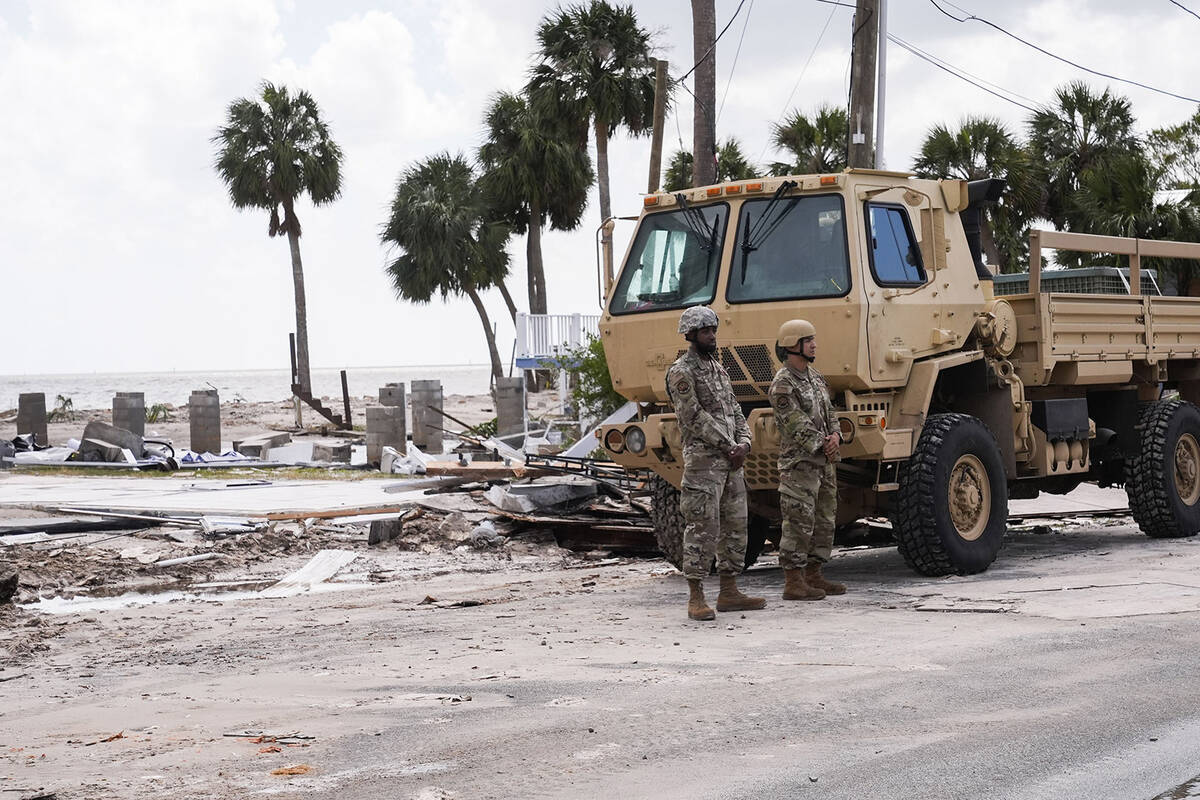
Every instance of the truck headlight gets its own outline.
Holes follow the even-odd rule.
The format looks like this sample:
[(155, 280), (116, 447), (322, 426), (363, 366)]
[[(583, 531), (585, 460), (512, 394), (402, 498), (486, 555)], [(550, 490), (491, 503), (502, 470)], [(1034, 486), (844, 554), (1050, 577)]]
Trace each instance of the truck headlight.
[(629, 450), (636, 454), (640, 454), (644, 452), (646, 448), (646, 437), (644, 431), (638, 427), (630, 427), (625, 430), (625, 443)]
[(854, 423), (848, 418), (844, 417), (839, 417), (838, 422), (840, 434), (843, 443), (848, 443), (852, 441), (854, 437), (855, 429)]
[(613, 453), (618, 454), (624, 451), (625, 447), (625, 438), (620, 430), (615, 428), (608, 431), (604, 436), (604, 445), (607, 450)]

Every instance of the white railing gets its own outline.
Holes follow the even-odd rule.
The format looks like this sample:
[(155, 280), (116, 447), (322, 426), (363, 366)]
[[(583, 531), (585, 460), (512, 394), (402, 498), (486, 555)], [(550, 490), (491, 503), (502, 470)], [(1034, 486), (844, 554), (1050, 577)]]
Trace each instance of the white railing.
[(516, 322), (516, 341), (515, 360), (516, 366), (522, 369), (538, 368), (546, 360), (555, 358), (584, 344), (588, 336), (598, 336), (600, 315), (596, 314), (530, 314), (518, 312)]

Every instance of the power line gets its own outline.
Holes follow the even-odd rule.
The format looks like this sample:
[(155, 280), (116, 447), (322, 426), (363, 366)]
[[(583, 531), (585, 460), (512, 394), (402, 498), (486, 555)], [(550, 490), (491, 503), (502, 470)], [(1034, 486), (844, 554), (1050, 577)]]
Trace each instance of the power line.
[(1168, 1), (1177, 6), (1184, 11), (1200, 20), (1200, 16), (1196, 12), (1188, 8), (1181, 3), (1176, 0), (1170, 0)]
[[(780, 114), (780, 119), (786, 113), (802, 79), (816, 53), (836, 11), (836, 7), (846, 5), (832, 0), (819, 0), (819, 2), (825, 2), (835, 6), (830, 12), (812, 49), (802, 68), (798, 77), (791, 90)], [(761, 161), (771, 143), (769, 138), (756, 160)]]
[(676, 80), (680, 83), (693, 73), (701, 64), (705, 62), (713, 51), (716, 45), (735, 20), (740, 12), (746, 0), (742, 0), (726, 25), (716, 37), (708, 49), (687, 73), (686, 73)]
[(751, 1), (745, 17), (742, 30), (735, 53), (732, 66), (728, 78), (726, 88), (716, 115), (716, 121), (718, 123), (730, 88), (740, 54), (740, 52), (750, 17), (752, 13), (754, 1)]
[[(888, 39), (909, 52), (925, 60), (986, 91), (989, 90), (983, 84), (990, 86), (1004, 94), (1019, 98), (1035, 105), (1037, 101), (1025, 96), (1007, 89), (971, 73), (909, 43), (892, 34), (888, 34)], [(1006, 97), (1001, 98), (1027, 109), (1034, 110), (1030, 107), (1016, 102)]]
[(1198, 99), (1163, 90), (1143, 83), (1094, 70), (1055, 54), (1012, 33), (1002, 27), (983, 18), (977, 16), (951, 3), (946, 3), (968, 16), (962, 18), (956, 17), (940, 6), (937, 0), (929, 0), (938, 11), (957, 22), (978, 21), (1043, 54), (1081, 70), (1097, 76), (1139, 87), (1161, 94), (1194, 103), (1200, 103)]

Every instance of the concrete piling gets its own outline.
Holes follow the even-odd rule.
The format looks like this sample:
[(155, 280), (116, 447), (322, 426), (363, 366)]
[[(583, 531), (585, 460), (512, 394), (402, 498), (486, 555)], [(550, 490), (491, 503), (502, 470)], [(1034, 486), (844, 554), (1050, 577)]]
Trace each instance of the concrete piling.
[[(437, 455), (442, 454), (442, 430), (445, 426), (444, 419), (439, 412), (443, 409), (443, 393), (441, 380), (413, 380), (412, 385), (412, 440), (415, 445), (425, 452)], [(435, 408), (437, 412), (429, 410), (429, 406)]]
[(407, 436), (405, 400), (405, 387), (403, 383), (390, 383), (379, 389), (380, 406), (371, 406), (366, 409), (366, 434), (367, 462), (373, 464), (380, 464), (383, 447), (390, 446), (402, 454), (407, 451), (406, 442)]
[(221, 454), (221, 427), (219, 398), (217, 390), (213, 389), (192, 390), (189, 401), (190, 438), (190, 449), (197, 453), (209, 452), (215, 454)]
[(41, 446), (48, 446), (47, 415), (45, 393), (20, 393), (18, 403), (17, 426), (17, 434), (34, 434), (36, 443)]
[[(498, 377), (496, 381), (494, 393), (497, 416), (498, 437), (504, 437), (524, 432), (525, 392), (525, 379), (521, 377)], [(506, 440), (506, 444), (520, 448), (521, 442), (515, 438)]]
[(145, 437), (145, 404), (143, 392), (117, 392), (112, 401), (113, 415), (113, 425), (118, 428), (124, 429)]

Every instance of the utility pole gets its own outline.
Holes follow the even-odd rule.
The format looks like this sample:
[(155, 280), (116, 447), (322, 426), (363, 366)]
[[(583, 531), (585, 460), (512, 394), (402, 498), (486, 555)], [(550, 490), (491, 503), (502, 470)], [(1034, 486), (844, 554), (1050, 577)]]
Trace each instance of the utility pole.
[(661, 181), (661, 164), (665, 119), (665, 109), (667, 94), (667, 87), (668, 61), (656, 59), (654, 108), (650, 163), (649, 168), (648, 193), (654, 193), (659, 190)]
[(877, 60), (879, 23), (878, 0), (856, 0), (856, 11), (853, 22), (851, 84), (849, 118), (850, 139), (848, 151), (848, 166), (854, 168), (874, 169), (875, 165), (875, 151), (872, 143), (875, 115), (875, 83)]
[(691, 0), (693, 25), (693, 44), (694, 58), (697, 65), (695, 72), (695, 103), (693, 133), (693, 186), (702, 186), (716, 183), (717, 177), (715, 130), (716, 58), (715, 45), (716, 27), (715, 0)]
[(886, 170), (885, 149), (886, 85), (888, 36), (888, 0), (878, 0), (879, 26), (878, 39), (877, 86), (876, 130), (874, 146), (875, 150), (875, 169)]

